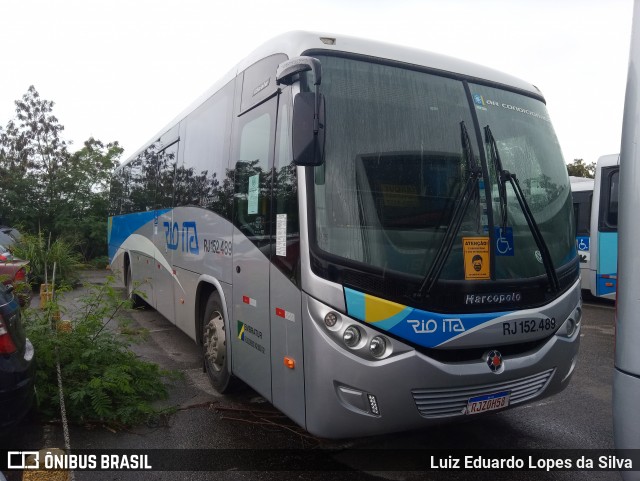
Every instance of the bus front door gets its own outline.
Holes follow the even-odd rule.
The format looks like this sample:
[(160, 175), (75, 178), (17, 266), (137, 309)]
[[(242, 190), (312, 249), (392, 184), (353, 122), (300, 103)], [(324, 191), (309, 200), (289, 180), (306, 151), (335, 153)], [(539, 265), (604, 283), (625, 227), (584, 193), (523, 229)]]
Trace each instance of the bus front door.
[(228, 331), (231, 340), (233, 373), (251, 386), (268, 400), (272, 400), (271, 381), (270, 289), (269, 281), (271, 237), (271, 205), (270, 198), (277, 105), (278, 97), (274, 96), (269, 100), (241, 115), (236, 122), (232, 158), (235, 162), (234, 189), (233, 278), (233, 317), (230, 321)]

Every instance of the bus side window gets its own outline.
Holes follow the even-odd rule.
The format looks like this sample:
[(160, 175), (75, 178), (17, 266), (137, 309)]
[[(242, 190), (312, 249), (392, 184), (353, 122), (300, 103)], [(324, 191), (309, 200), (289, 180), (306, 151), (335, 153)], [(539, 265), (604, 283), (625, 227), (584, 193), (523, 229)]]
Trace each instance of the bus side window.
[(618, 220), (618, 201), (619, 171), (615, 170), (609, 177), (609, 192), (607, 208), (606, 221), (608, 225), (613, 228), (617, 228)]
[(269, 168), (272, 146), (274, 122), (269, 112), (245, 113), (249, 117), (241, 124), (239, 151), (239, 157), (235, 166), (234, 223), (243, 233), (257, 245), (261, 246), (269, 242), (270, 229), (269, 220), (269, 203), (271, 180), (271, 175)]
[(173, 193), (175, 177), (175, 170), (178, 148), (178, 142), (175, 142), (166, 148), (158, 154), (158, 172), (156, 196), (155, 202), (158, 209), (173, 207)]
[(617, 232), (618, 225), (618, 207), (619, 173), (618, 167), (603, 167), (600, 182), (600, 197), (598, 213), (598, 230), (602, 232)]
[(175, 179), (175, 206), (198, 206), (209, 210), (226, 219), (231, 219), (231, 201), (233, 190), (233, 179), (228, 177), (230, 173), (228, 161), (231, 130), (231, 123), (234, 89), (234, 83), (232, 80), (191, 114), (184, 123), (184, 132), (185, 138), (181, 151), (182, 161), (177, 164)]
[(296, 167), (293, 161), (291, 134), (291, 96), (290, 89), (286, 89), (281, 95), (278, 117), (276, 148), (276, 157), (274, 161), (274, 168), (272, 229), (272, 261), (296, 286), (299, 281), (298, 269), (299, 265), (299, 230), (298, 207), (297, 178)]
[(109, 196), (109, 216), (114, 216), (123, 214), (123, 202), (126, 183), (125, 168), (121, 167), (114, 172), (111, 180)]
[(591, 191), (586, 191), (582, 192), (573, 192), (573, 201), (574, 215), (576, 223), (575, 226), (576, 229), (575, 236), (590, 236), (590, 217), (592, 201), (593, 196)]
[(130, 177), (130, 198), (132, 202), (133, 212), (146, 212), (154, 210), (155, 204), (157, 177), (157, 151), (156, 142), (142, 152), (138, 156), (131, 164)]

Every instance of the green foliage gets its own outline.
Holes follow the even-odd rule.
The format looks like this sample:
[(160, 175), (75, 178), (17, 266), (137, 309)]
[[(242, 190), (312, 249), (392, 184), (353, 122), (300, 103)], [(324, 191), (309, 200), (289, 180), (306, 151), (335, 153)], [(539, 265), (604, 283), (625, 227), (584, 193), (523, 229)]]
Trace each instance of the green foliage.
[(106, 269), (109, 264), (110, 264), (108, 256), (97, 256), (99, 257), (94, 257), (89, 263), (93, 268), (98, 269)]
[(567, 164), (568, 175), (572, 176), (590, 178), (594, 178), (595, 174), (596, 164), (593, 162), (589, 164), (585, 164), (583, 159), (574, 159), (573, 164)]
[(76, 153), (70, 153), (67, 142), (62, 138), (64, 127), (53, 114), (54, 103), (41, 98), (36, 89), (32, 85), (21, 100), (16, 101), (16, 117), (7, 123), (6, 128), (0, 130), (0, 223), (15, 226), (19, 225), (27, 232), (49, 231), (56, 237), (63, 235), (77, 239), (74, 247), (87, 259), (106, 254), (106, 240), (109, 178), (123, 151), (117, 142), (105, 144), (91, 137)]
[(80, 300), (78, 307), (71, 312), (63, 313), (62, 318), (70, 320), (73, 327), (70, 331), (52, 330), (52, 312), (58, 312), (61, 307), (54, 300), (46, 311), (27, 310), (25, 324), (28, 336), (34, 345), (37, 355), (36, 392), (37, 407), (40, 413), (51, 420), (60, 416), (60, 407), (56, 364), (60, 361), (67, 414), (72, 423), (103, 422), (113, 425), (131, 425), (154, 422), (168, 411), (154, 407), (154, 401), (168, 398), (167, 389), (163, 381), (175, 377), (172, 373), (160, 369), (157, 365), (141, 360), (129, 348), (130, 336), (122, 336), (117, 326), (122, 310), (129, 306), (129, 301), (121, 301), (121, 292), (113, 287), (114, 278), (110, 278), (104, 285), (90, 287), (89, 293)]
[(46, 224), (54, 212), (53, 205), (61, 197), (57, 185), (58, 173), (63, 167), (68, 155), (66, 142), (60, 137), (64, 128), (52, 113), (53, 102), (42, 99), (32, 85), (20, 100), (16, 101), (16, 118), (9, 121), (6, 128), (0, 137), (0, 200), (2, 221), (20, 222), (26, 225), (36, 226), (40, 222)]
[(107, 253), (107, 240), (106, 236), (109, 199), (109, 182), (112, 171), (118, 164), (118, 160), (123, 151), (117, 142), (105, 144), (98, 140), (91, 138), (85, 143), (83, 148), (70, 156), (69, 163), (62, 186), (66, 194), (65, 203), (57, 208), (52, 232), (73, 236), (77, 241), (77, 246), (84, 259), (90, 259)]
[[(34, 286), (44, 283), (46, 276), (49, 283), (52, 279), (54, 263), (56, 264), (56, 285), (75, 285), (78, 281), (78, 269), (82, 266), (79, 255), (75, 249), (75, 244), (62, 238), (51, 240), (41, 233), (37, 235), (23, 234), (22, 238), (14, 245), (13, 250), (14, 255), (21, 259), (29, 260), (30, 279)], [(45, 277), (45, 267), (48, 271)]]

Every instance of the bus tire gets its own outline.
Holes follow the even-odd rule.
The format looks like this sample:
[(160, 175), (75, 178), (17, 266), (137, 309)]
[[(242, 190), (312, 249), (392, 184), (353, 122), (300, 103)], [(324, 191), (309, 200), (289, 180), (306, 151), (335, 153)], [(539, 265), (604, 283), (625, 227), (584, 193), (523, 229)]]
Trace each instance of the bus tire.
[(131, 306), (134, 308), (139, 308), (143, 306), (143, 302), (139, 295), (135, 294), (133, 282), (132, 271), (131, 266), (129, 263), (127, 266), (125, 282), (126, 286), (127, 297), (131, 302)]
[(226, 339), (227, 335), (226, 326), (227, 328), (221, 301), (218, 293), (214, 292), (209, 297), (206, 304), (202, 321), (202, 349), (205, 369), (212, 385), (220, 394), (229, 391), (231, 387), (231, 376), (228, 368), (226, 352), (227, 353)]

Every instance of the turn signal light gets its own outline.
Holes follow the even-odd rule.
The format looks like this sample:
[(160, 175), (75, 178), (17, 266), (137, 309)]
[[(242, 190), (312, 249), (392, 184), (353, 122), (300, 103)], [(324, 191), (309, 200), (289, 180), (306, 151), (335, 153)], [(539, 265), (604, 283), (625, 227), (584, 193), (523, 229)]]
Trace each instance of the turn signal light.
[(330, 312), (325, 316), (324, 321), (326, 326), (330, 328), (331, 328), (335, 326), (339, 318), (338, 314), (334, 312)]
[(287, 368), (292, 369), (296, 368), (295, 367), (295, 360), (292, 358), (288, 357), (284, 357), (284, 364)]

